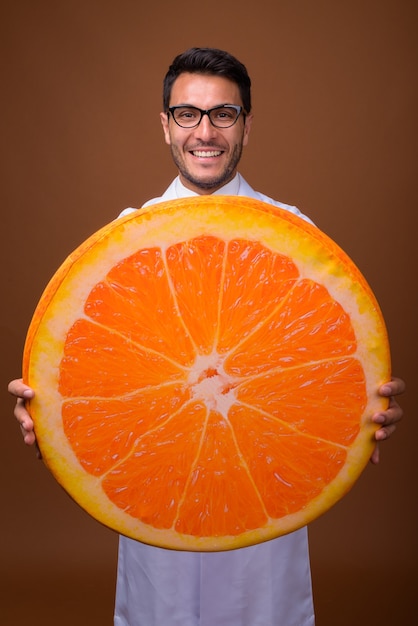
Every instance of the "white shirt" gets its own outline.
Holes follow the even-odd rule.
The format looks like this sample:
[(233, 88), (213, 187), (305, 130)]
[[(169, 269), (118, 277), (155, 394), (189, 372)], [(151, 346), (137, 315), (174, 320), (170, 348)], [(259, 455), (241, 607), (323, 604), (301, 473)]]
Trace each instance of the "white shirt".
[[(115, 626), (314, 626), (314, 616), (308, 548), (307, 529), (303, 528), (288, 535), (257, 545), (224, 552), (202, 553), (170, 550), (154, 547), (120, 536), (115, 615)], [(214, 194), (252, 197), (285, 209), (309, 221), (297, 208), (277, 202), (251, 188), (238, 173), (234, 179)], [(162, 196), (148, 201), (145, 206), (172, 199), (197, 195), (182, 185), (177, 176)], [(127, 209), (120, 215), (126, 215), (136, 209)]]
[[(212, 195), (236, 195), (250, 197), (287, 210), (309, 222), (314, 223), (306, 215), (302, 214), (297, 207), (276, 201), (266, 195), (254, 190), (238, 172), (231, 181), (213, 193)], [(199, 195), (195, 192), (185, 187), (177, 176), (166, 190), (162, 196), (154, 198), (146, 202), (142, 208), (160, 202), (186, 197), (191, 197)], [(134, 208), (127, 208), (118, 216), (121, 217), (138, 210)]]

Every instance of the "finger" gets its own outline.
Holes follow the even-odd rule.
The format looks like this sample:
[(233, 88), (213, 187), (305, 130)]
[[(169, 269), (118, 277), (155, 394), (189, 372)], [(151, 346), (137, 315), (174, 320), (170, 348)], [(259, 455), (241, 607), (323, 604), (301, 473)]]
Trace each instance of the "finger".
[(27, 399), (34, 397), (34, 391), (28, 385), (24, 384), (22, 379), (16, 379), (11, 381), (8, 385), (8, 392), (15, 397), (19, 397)]
[(23, 439), (25, 444), (29, 445), (33, 445), (36, 441), (36, 437), (34, 431), (34, 424), (29, 414), (26, 409), (25, 405), (25, 401), (22, 399), (18, 399), (15, 408), (14, 413), (20, 427)]
[(25, 402), (23, 399), (19, 398), (16, 403), (14, 411), (14, 414), (16, 418), (21, 425), (25, 425), (25, 427), (33, 427), (33, 423), (29, 413), (27, 411)]
[(13, 395), (20, 395), (16, 393), (18, 389), (22, 387), (23, 385), (23, 379), (21, 378), (19, 379), (15, 379), (9, 382), (8, 387), (8, 392)]
[(17, 415), (16, 416), (17, 420), (18, 420), (24, 442), (28, 445), (33, 445), (36, 439), (34, 431), (34, 425), (32, 420), (25, 410), (21, 415), (18, 411), (16, 411)]
[(396, 425), (392, 424), (384, 427), (377, 430), (375, 434), (375, 440), (381, 442), (386, 440), (394, 433), (396, 429)]
[(405, 392), (406, 388), (406, 384), (402, 379), (393, 377), (392, 380), (382, 385), (379, 389), (379, 393), (381, 396), (388, 397), (392, 396), (399, 395)]
[(395, 424), (399, 422), (403, 417), (403, 410), (395, 400), (391, 398), (389, 405), (386, 411), (380, 412), (373, 415), (372, 420), (373, 422), (382, 426), (386, 426)]
[(372, 455), (370, 459), (371, 463), (376, 465), (379, 463), (380, 459), (380, 449), (378, 444), (376, 444), (375, 448)]
[(31, 446), (35, 444), (36, 443), (36, 439), (35, 434), (33, 430), (29, 431), (26, 430), (22, 427), (21, 427), (24, 443), (29, 446)]
[(38, 444), (36, 440), (35, 439), (35, 444), (37, 456), (38, 459), (42, 460), (42, 454)]

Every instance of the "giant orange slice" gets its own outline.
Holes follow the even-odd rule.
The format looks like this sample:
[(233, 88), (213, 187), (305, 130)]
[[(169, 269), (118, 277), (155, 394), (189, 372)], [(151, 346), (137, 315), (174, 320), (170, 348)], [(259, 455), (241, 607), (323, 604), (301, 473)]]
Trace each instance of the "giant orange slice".
[(235, 548), (279, 536), (306, 524), (333, 505), (354, 483), (372, 453), (374, 430), (370, 416), (387, 405), (378, 394), (378, 386), (390, 378), (388, 341), (381, 313), (367, 282), (343, 251), (319, 230), (286, 211), (243, 197), (208, 196), (162, 203), (121, 218), (93, 235), (66, 260), (44, 291), (28, 332), (24, 355), (24, 380), (37, 391), (30, 408), (43, 457), (53, 474), (70, 495), (95, 518), (119, 532), (148, 543), (170, 548), (205, 551)]

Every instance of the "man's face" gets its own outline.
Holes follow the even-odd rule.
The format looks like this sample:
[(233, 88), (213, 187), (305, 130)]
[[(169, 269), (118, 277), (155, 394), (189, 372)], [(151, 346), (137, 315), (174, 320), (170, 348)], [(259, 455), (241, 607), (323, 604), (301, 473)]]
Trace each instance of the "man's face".
[[(247, 144), (253, 116), (249, 115), (244, 119), (242, 112), (235, 124), (228, 128), (217, 128), (212, 125), (207, 115), (203, 116), (199, 125), (195, 128), (189, 129), (178, 126), (169, 114), (160, 113), (166, 143), (170, 146), (173, 159), (179, 171), (181, 182), (188, 188), (200, 194), (209, 194), (215, 191), (231, 180), (235, 175), (237, 166), (241, 156), (243, 146)], [(243, 105), (239, 90), (235, 83), (223, 77), (188, 73), (183, 73), (173, 83), (169, 106), (188, 105), (207, 110), (218, 105), (228, 104)]]

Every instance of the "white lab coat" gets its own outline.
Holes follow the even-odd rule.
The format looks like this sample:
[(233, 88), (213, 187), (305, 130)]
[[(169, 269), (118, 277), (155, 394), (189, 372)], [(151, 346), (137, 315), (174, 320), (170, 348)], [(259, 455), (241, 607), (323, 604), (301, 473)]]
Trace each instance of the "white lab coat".
[[(176, 551), (153, 547), (125, 537), (120, 537), (114, 626), (314, 626), (314, 616), (308, 548), (307, 529), (303, 528), (288, 535), (257, 545), (225, 552), (203, 553)], [(280, 203), (252, 189), (238, 173), (234, 180), (215, 193), (219, 194), (248, 196), (284, 208), (310, 221), (294, 207)], [(182, 185), (177, 177), (162, 196), (149, 201), (144, 206), (181, 197), (196, 195)], [(121, 215), (125, 215), (136, 209), (126, 209)]]

